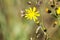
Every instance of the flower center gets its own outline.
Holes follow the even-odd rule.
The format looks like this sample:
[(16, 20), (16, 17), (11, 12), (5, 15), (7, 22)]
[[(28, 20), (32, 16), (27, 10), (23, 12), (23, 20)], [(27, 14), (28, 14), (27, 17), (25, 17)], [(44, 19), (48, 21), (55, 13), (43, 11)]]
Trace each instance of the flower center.
[(34, 12), (31, 12), (29, 16), (32, 17), (34, 17), (34, 15), (35, 17)]

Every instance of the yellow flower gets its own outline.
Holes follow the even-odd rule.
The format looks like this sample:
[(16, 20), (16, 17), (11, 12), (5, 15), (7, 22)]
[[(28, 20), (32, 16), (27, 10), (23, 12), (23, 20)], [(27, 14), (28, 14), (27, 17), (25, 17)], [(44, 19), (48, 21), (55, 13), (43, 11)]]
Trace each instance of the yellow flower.
[(60, 13), (60, 7), (58, 7), (58, 9), (56, 11), (59, 16)]
[(36, 11), (36, 7), (31, 8), (30, 6), (30, 8), (25, 10), (26, 11), (25, 18), (29, 19), (30, 20), (37, 21), (38, 20), (37, 17), (40, 16), (40, 15), (38, 11)]

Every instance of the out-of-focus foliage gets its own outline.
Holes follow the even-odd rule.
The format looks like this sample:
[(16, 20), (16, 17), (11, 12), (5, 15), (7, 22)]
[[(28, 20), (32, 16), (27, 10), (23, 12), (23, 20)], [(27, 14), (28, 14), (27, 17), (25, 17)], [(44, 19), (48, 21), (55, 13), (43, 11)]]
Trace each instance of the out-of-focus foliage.
[[(56, 18), (45, 12), (46, 7), (53, 12), (50, 13), (55, 14), (55, 10), (50, 7), (50, 4), (53, 4), (49, 2), (51, 1), (47, 0), (40, 0), (37, 2), (40, 2), (41, 1), (42, 4), (41, 4), (37, 6), (36, 5), (37, 1), (38, 0), (0, 0), (0, 33), (3, 37), (2, 36), (3, 40), (31, 40), (29, 39), (33, 38), (33, 40), (44, 40), (45, 38), (45, 36), (42, 30), (40, 28), (39, 31), (37, 34), (35, 33), (37, 28), (40, 26), (36, 26), (38, 25), (33, 21), (29, 20), (27, 20), (23, 17), (21, 17), (21, 10), (24, 10), (30, 7), (36, 6), (40, 14), (42, 15), (38, 18), (41, 24), (44, 24), (41, 26), (45, 26), (47, 30), (48, 36), (49, 37), (53, 40), (60, 40), (59, 36), (60, 38), (59, 30), (60, 32), (59, 28), (60, 24), (60, 17), (59, 15), (57, 19)], [(56, 27), (53, 27), (54, 20), (55, 22), (57, 20), (58, 24), (57, 23)], [(32, 5), (28, 5), (27, 1), (28, 2), (29, 1), (33, 4)], [(37, 35), (39, 35), (38, 39), (37, 36)], [(2, 40), (1, 38), (0, 40)], [(38, 3), (38, 4), (39, 4), (40, 3)], [(59, 31), (56, 31), (57, 30)], [(55, 35), (55, 33), (56, 33), (56, 34)]]

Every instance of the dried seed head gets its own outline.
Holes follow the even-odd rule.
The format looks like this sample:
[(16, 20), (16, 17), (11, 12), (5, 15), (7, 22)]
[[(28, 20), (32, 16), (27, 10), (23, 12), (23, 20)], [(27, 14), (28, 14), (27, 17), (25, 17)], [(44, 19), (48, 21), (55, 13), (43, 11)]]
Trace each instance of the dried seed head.
[(30, 40), (33, 40), (31, 36)]
[(57, 24), (57, 21), (55, 21), (53, 25), (54, 28)]
[(41, 27), (40, 25), (36, 30), (36, 34), (37, 34)]
[(40, 35), (39, 33), (37, 36), (37, 39)]
[(23, 10), (20, 11), (23, 15), (24, 11)]
[(21, 17), (24, 17), (24, 14), (21, 14)]
[(30, 5), (31, 5), (31, 1), (28, 1), (27, 4)]
[(19, 11), (21, 12), (21, 17), (24, 17), (24, 11), (23, 10)]
[(36, 4), (37, 8), (38, 6), (39, 8), (42, 3), (42, 1), (38, 0)]

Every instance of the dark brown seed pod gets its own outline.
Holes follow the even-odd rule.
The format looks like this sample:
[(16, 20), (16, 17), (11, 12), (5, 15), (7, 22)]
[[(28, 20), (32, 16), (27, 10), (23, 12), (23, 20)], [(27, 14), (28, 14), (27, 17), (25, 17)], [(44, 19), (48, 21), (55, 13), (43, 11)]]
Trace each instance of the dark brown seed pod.
[(60, 0), (57, 0), (58, 3)]
[(44, 32), (47, 32), (47, 29), (44, 29)]
[(46, 10), (46, 12), (49, 13), (51, 13), (51, 9), (50, 11), (47, 7)]
[(57, 24), (53, 24), (53, 27), (57, 26), (55, 25)]
[(56, 5), (51, 5), (52, 8), (56, 7), (54, 6)]
[(51, 13), (51, 10), (48, 10), (48, 13)]

